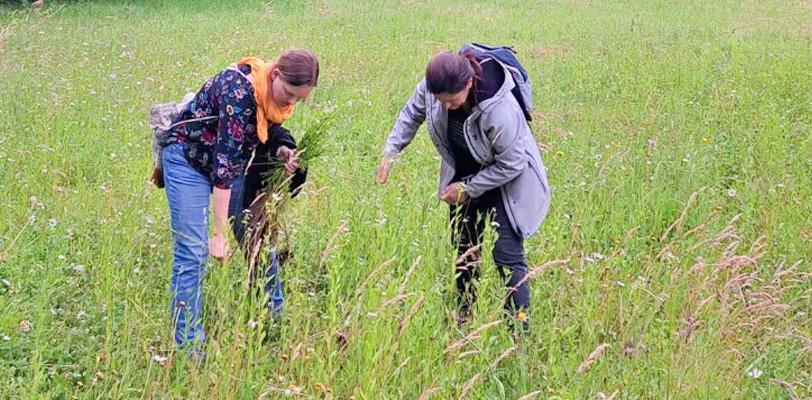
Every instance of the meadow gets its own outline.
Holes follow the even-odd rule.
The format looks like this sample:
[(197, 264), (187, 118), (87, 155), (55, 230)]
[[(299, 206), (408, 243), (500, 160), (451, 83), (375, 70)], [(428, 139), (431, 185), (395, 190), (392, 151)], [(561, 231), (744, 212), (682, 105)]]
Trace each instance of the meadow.
[[(47, 1), (38, 13), (14, 4), (0, 4), (0, 393), (2, 399), (784, 399), (812, 399), (812, 2), (807, 0), (549, 0), (424, 0), (202, 1), (186, 0), (94, 1)], [(295, 135), (327, 119), (325, 156), (312, 164), (305, 190), (286, 212), (291, 257), (283, 269), (286, 301), (283, 319), (272, 320), (246, 281), (246, 264), (240, 255), (223, 265), (210, 260), (205, 283), (206, 361), (197, 365), (173, 350), (169, 306), (171, 242), (166, 194), (145, 182), (151, 171), (149, 105), (176, 100), (243, 55), (271, 58), (287, 47), (308, 47), (321, 57), (320, 86), (286, 125)], [(439, 158), (424, 129), (393, 167), (389, 185), (379, 186), (372, 181), (386, 135), (433, 54), (473, 41), (514, 46), (534, 85), (534, 132), (554, 190), (550, 212), (538, 235), (525, 242), (532, 271), (531, 335), (517, 342), (500, 319), (505, 290), (486, 250), (475, 320), (463, 328), (454, 323), (455, 291), (447, 207), (435, 198)]]

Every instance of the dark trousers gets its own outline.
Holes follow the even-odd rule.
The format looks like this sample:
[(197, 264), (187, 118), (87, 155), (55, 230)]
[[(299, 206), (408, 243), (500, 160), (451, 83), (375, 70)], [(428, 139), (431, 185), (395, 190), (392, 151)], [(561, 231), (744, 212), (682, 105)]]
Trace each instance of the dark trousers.
[[(233, 232), (238, 243), (244, 248), (246, 259), (248, 259), (251, 250), (246, 242), (245, 234), (247, 226), (247, 222), (244, 217), (245, 207), (245, 196), (251, 196), (252, 199), (256, 197), (252, 193), (246, 194), (246, 187), (249, 183), (245, 176), (237, 176), (233, 182), (229, 208), (229, 217), (233, 219), (232, 224)], [(257, 267), (261, 269), (265, 269), (265, 279), (264, 290), (269, 297), (267, 305), (274, 316), (281, 315), (284, 299), (282, 283), (279, 273), (279, 263), (275, 249), (271, 247), (267, 255), (267, 263), (260, 262)], [(256, 279), (252, 274), (251, 279)]]
[(494, 189), (475, 199), (471, 199), (464, 204), (451, 206), (452, 236), (453, 245), (457, 247), (457, 273), (456, 282), (461, 312), (467, 313), (476, 301), (476, 280), (479, 276), (480, 250), (470, 250), (481, 243), (487, 217), (498, 234), (493, 250), (493, 258), (502, 281), (506, 283), (508, 296), (504, 305), (505, 311), (514, 314), (521, 310), (528, 310), (530, 303), (530, 293), (527, 281), (523, 281), (528, 271), (522, 237), (515, 232), (508, 219), (499, 189)]

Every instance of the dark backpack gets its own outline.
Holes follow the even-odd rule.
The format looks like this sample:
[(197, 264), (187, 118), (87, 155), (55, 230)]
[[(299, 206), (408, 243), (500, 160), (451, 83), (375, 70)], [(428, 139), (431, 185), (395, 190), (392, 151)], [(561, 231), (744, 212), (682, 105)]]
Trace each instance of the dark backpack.
[(500, 62), (507, 67), (516, 85), (511, 91), (519, 104), (527, 121), (532, 121), (532, 85), (529, 79), (527, 72), (518, 60), (512, 47), (502, 46), (493, 47), (475, 43), (469, 43), (462, 46), (459, 51), (461, 52), (470, 51), (479, 59), (486, 58), (492, 58)]

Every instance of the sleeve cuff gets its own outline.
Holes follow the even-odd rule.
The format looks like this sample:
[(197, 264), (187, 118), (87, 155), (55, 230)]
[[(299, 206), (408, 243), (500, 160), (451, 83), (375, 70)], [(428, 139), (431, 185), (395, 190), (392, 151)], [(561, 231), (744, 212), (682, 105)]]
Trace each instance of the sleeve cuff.
[(213, 186), (220, 189), (231, 189), (233, 184), (233, 180), (215, 179), (213, 182)]
[(461, 184), (465, 193), (471, 198), (476, 198), (481, 196), (484, 192), (476, 187), (475, 185), (471, 185), (470, 182), (471, 182), (471, 178), (464, 180)]

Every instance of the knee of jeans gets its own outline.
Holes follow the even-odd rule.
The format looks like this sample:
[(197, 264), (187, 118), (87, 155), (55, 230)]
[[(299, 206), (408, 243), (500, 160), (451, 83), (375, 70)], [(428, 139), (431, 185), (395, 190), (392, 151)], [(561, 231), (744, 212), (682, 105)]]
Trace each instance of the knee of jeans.
[(198, 241), (188, 238), (178, 238), (175, 249), (175, 257), (177, 262), (187, 265), (191, 265), (204, 266), (208, 256), (208, 247), (207, 243), (198, 243)]
[(497, 265), (509, 267), (511, 271), (522, 270), (526, 270), (527, 266), (523, 247), (520, 246), (516, 248), (505, 248), (505, 246), (495, 246), (492, 253), (494, 261)]

